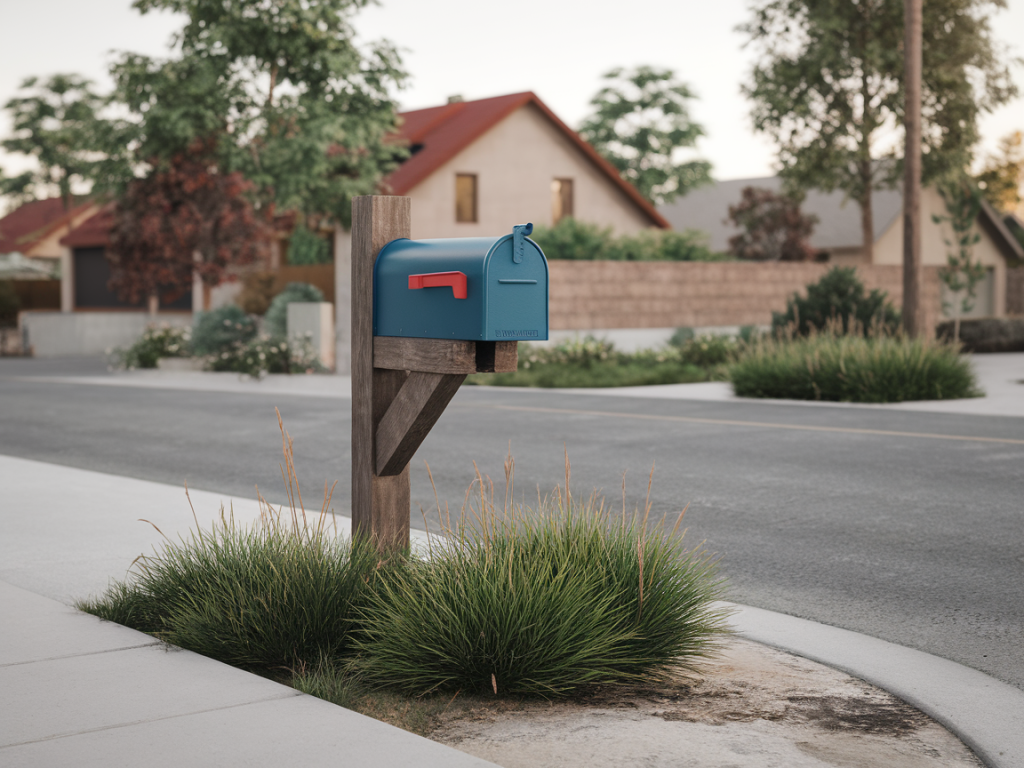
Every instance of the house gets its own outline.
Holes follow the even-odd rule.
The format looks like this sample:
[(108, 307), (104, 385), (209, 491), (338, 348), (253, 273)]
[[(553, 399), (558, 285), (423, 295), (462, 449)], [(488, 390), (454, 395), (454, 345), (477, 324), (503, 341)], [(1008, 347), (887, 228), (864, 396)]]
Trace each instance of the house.
[[(811, 190), (801, 204), (801, 211), (819, 218), (810, 242), (822, 261), (843, 266), (873, 265), (901, 265), (903, 261), (903, 199), (900, 190), (876, 191), (872, 197), (874, 242), (873, 259), (869, 262), (863, 248), (860, 207), (838, 191), (829, 193)], [(783, 182), (778, 176), (725, 181), (694, 190), (669, 204), (661, 206), (660, 211), (675, 229), (700, 229), (710, 234), (710, 248), (721, 251), (728, 250), (728, 240), (740, 231), (728, 220), (729, 206), (739, 203), (743, 188), (750, 186), (781, 191)], [(1024, 257), (1024, 251), (999, 214), (985, 203), (978, 218), (977, 229), (980, 238), (972, 254), (988, 271), (977, 290), (977, 298), (970, 316), (1003, 316), (1008, 310), (1008, 267)], [(948, 215), (942, 198), (934, 188), (924, 188), (921, 197), (922, 262), (925, 267), (940, 267), (946, 264), (952, 232), (947, 222), (937, 223), (932, 218)]]
[(90, 200), (75, 199), (66, 211), (61, 197), (27, 202), (0, 219), (0, 255), (21, 254), (29, 263), (19, 261), (27, 271), (49, 276), (58, 273), (62, 250), (59, 240), (72, 229), (88, 219), (100, 208)]
[(532, 91), (473, 101), (461, 101), (456, 97), (442, 106), (400, 113), (399, 136), (407, 142), (412, 155), (384, 181), (389, 193), (412, 198), (412, 233), (416, 239), (503, 234), (514, 222), (550, 226), (566, 215), (611, 227), (619, 234), (631, 234), (647, 228), (670, 228), (660, 213), (603, 158), (560, 119)]

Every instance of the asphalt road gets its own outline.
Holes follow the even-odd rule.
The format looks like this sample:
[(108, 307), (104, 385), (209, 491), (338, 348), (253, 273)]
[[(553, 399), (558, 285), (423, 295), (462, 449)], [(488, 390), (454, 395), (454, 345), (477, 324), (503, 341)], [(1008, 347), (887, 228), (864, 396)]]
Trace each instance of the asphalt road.
[[(1024, 689), (1024, 419), (849, 408), (617, 398), (548, 392), (463, 388), (413, 460), (413, 526), (424, 527), (419, 508), (433, 509), (434, 499), (422, 460), (430, 463), (440, 499), (460, 509), (476, 464), (503, 489), (502, 462), (510, 446), (516, 461), (516, 497), (529, 501), (564, 480), (563, 449), (569, 453), (574, 493), (603, 488), (613, 504), (620, 506), (624, 471), (629, 510), (642, 504), (653, 465), (652, 514), (673, 516), (687, 504), (688, 540), (719, 553), (732, 600), (858, 631), (958, 661)], [(31, 367), (0, 360), (0, 453), (110, 473), (253, 497), (255, 484), (273, 501), (283, 501), (276, 405), (294, 441), (297, 466), (307, 506), (318, 506), (323, 483), (337, 483), (334, 508), (348, 512), (349, 420), (347, 399), (214, 393), (26, 381), (19, 374), (81, 373), (81, 365), (41, 362)]]

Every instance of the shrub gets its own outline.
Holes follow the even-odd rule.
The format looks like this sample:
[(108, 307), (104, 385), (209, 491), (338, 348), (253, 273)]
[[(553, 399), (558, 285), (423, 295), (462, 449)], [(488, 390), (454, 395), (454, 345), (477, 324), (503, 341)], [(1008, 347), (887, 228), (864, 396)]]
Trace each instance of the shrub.
[(739, 350), (739, 345), (733, 338), (723, 335), (705, 334), (698, 337), (693, 336), (680, 342), (681, 335), (678, 330), (672, 339), (679, 350), (681, 360), (685, 363), (704, 368), (708, 368), (728, 363), (737, 357)]
[(614, 236), (611, 229), (579, 221), (571, 217), (564, 217), (553, 227), (536, 227), (532, 236), (550, 260), (713, 261), (728, 259), (726, 255), (713, 253), (708, 247), (708, 235), (695, 229), (681, 232), (645, 230), (635, 235)]
[[(1006, 318), (982, 318), (964, 319), (959, 321), (959, 341), (964, 351), (980, 353), (1003, 352), (1024, 352), (1024, 318), (1004, 317)], [(939, 324), (936, 329), (938, 338), (956, 342), (957, 334), (954, 321), (950, 320)]]
[[(240, 667), (268, 670), (314, 666), (325, 656), (333, 660), (348, 653), (358, 610), (366, 598), (379, 557), (374, 547), (352, 547), (327, 525), (330, 496), (326, 493), (321, 513), (308, 520), (304, 509), (293, 506), (283, 514), (260, 498), (261, 518), (249, 527), (238, 524), (229, 513), (207, 531), (199, 528), (178, 542), (167, 540), (153, 555), (140, 558), (126, 581), (115, 581), (102, 598), (77, 604), (81, 610), (157, 636), (167, 642)], [(285, 438), (285, 455), (290, 479), (290, 498), (297, 497), (290, 438)]]
[(514, 373), (481, 374), (471, 376), (466, 380), (471, 384), (552, 388), (578, 387), (585, 388), (635, 386), (705, 381), (708, 375), (703, 369), (683, 361), (677, 349), (642, 350), (632, 354), (617, 352), (609, 341), (588, 336), (568, 339), (552, 347), (543, 347), (520, 344), (518, 370)]
[(806, 336), (813, 330), (822, 331), (832, 320), (839, 320), (843, 333), (859, 332), (866, 335), (874, 328), (890, 333), (895, 332), (900, 324), (900, 314), (887, 299), (887, 293), (875, 289), (865, 296), (865, 290), (853, 267), (833, 267), (819, 282), (808, 285), (806, 298), (795, 293), (787, 302), (786, 312), (780, 314), (773, 312), (772, 323), (773, 332)]
[(370, 596), (355, 643), (361, 653), (353, 663), (362, 681), (416, 695), (442, 689), (497, 695), (514, 694), (564, 695), (581, 686), (629, 682), (658, 676), (671, 668), (693, 668), (714, 650), (714, 640), (724, 632), (723, 613), (712, 605), (722, 594), (713, 561), (703, 550), (683, 551), (680, 536), (648, 529), (649, 506), (642, 518), (613, 515), (596, 495), (584, 502), (559, 494), (533, 510), (513, 504), (499, 515), (491, 498), (481, 490), (479, 508), (471, 508), (455, 526), (446, 525), (447, 541), (433, 547), (430, 559), (401, 571)]
[(160, 325), (149, 325), (141, 336), (132, 346), (125, 350), (116, 350), (114, 354), (117, 362), (120, 366), (131, 370), (139, 368), (155, 368), (159, 358), (176, 357), (189, 357), (192, 351), (191, 346), (192, 331), (187, 327), (174, 327), (165, 323)]
[(927, 340), (882, 336), (867, 338), (827, 332), (790, 340), (770, 338), (756, 342), (732, 368), (730, 374), (735, 394), (745, 397), (878, 403), (972, 397), (980, 395), (969, 360), (959, 355), (957, 346)]
[(268, 373), (277, 374), (320, 372), (325, 370), (321, 364), (308, 338), (286, 341), (282, 338), (272, 338), (262, 335), (245, 342), (239, 342), (208, 358), (206, 368), (211, 371), (232, 372), (250, 376), (257, 379)]
[(227, 305), (222, 307), (200, 313), (195, 321), (192, 335), (194, 352), (198, 355), (207, 355), (220, 354), (236, 345), (246, 343), (257, 334), (256, 322), (239, 307), (234, 305)]
[(285, 338), (287, 334), (287, 304), (294, 302), (322, 302), (324, 298), (323, 293), (315, 286), (305, 283), (294, 282), (288, 284), (281, 293), (274, 297), (265, 315), (265, 327), (268, 334), (273, 337)]
[(293, 231), (288, 243), (287, 260), (290, 265), (314, 265), (331, 263), (330, 244), (326, 238), (312, 231), (304, 225), (297, 225)]

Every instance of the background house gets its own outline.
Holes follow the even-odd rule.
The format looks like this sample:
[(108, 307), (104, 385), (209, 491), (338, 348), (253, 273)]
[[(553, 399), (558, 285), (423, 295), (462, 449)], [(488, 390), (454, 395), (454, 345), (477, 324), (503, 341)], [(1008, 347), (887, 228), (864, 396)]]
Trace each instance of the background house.
[[(802, 212), (818, 216), (818, 223), (809, 241), (827, 263), (845, 266), (882, 265), (903, 265), (903, 199), (900, 190), (884, 190), (873, 193), (874, 251), (870, 262), (863, 250), (860, 208), (853, 200), (845, 200), (842, 192), (825, 193), (811, 190), (801, 204)], [(742, 189), (749, 186), (781, 191), (783, 182), (777, 176), (719, 182), (693, 191), (659, 209), (675, 229), (695, 228), (709, 233), (713, 250), (727, 251), (729, 239), (740, 231), (727, 219), (729, 207), (740, 202)], [(1024, 251), (1003, 220), (989, 205), (984, 204), (976, 227), (982, 239), (974, 248), (974, 258), (987, 268), (987, 276), (977, 288), (977, 300), (970, 316), (1002, 316), (1008, 311), (1008, 265), (1024, 258)], [(933, 187), (922, 191), (922, 262), (925, 267), (940, 267), (946, 264), (949, 249), (944, 240), (953, 238), (948, 223), (936, 224), (931, 217), (948, 215), (943, 200)]]

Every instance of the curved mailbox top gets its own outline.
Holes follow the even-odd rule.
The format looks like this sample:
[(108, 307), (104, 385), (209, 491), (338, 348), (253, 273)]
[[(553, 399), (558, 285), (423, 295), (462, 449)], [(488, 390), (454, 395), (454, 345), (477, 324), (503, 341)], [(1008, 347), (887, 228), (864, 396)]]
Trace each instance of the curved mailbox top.
[(422, 240), (397, 239), (389, 243), (380, 251), (374, 267), (374, 335), (383, 336), (477, 340), (540, 340), (548, 338), (548, 268), (546, 259), (540, 247), (526, 236), (533, 228), (527, 225), (510, 234), (499, 237)]

